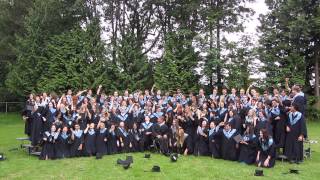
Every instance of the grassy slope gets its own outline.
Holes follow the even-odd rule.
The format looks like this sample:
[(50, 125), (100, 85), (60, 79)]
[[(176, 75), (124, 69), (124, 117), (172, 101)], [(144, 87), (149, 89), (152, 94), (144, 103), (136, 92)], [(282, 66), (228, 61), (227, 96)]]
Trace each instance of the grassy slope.
[[(27, 155), (23, 150), (13, 151), (8, 150), (19, 146), (19, 142), (14, 139), (17, 137), (24, 137), (23, 133), (24, 125), (18, 114), (8, 114), (8, 115), (0, 114), (0, 152), (4, 152), (9, 160), (0, 162), (0, 179), (41, 179), (39, 178), (60, 179), (151, 179), (209, 179), (257, 179), (253, 175), (256, 166), (249, 166), (235, 162), (230, 162), (222, 160), (218, 160), (207, 157), (197, 157), (191, 156), (179, 158), (178, 163), (171, 163), (168, 158), (157, 154), (152, 154), (150, 159), (144, 159), (142, 153), (134, 153), (134, 163), (129, 170), (123, 170), (122, 167), (115, 165), (116, 158), (125, 158), (125, 154), (121, 154), (109, 156), (104, 156), (102, 160), (96, 160), (93, 158), (78, 158), (49, 161), (40, 161), (36, 157)], [(277, 161), (274, 169), (264, 169), (265, 176), (260, 179), (320, 179), (320, 174), (319, 170), (320, 164), (320, 144), (312, 144), (312, 160), (306, 160), (302, 165), (295, 165), (284, 162)], [(320, 142), (320, 123), (312, 123), (308, 124), (309, 138)], [(290, 168), (296, 168), (301, 170), (301, 174), (297, 176), (298, 175), (282, 174)], [(161, 165), (161, 173), (144, 172), (151, 169), (152, 165)]]

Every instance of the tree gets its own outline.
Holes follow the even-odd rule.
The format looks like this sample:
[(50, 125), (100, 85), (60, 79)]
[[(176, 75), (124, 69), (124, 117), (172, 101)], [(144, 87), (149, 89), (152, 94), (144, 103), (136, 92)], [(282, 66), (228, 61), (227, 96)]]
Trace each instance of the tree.
[(103, 57), (104, 48), (104, 44), (100, 43), (96, 44), (94, 40), (95, 33), (92, 33), (92, 29), (95, 24), (86, 27), (86, 30), (78, 28), (53, 37), (48, 44), (48, 60), (49, 62), (47, 72), (38, 80), (37, 85), (38, 89), (42, 91), (50, 91), (54, 90), (60, 92), (65, 92), (67, 88), (70, 88), (78, 90), (96, 87), (100, 84), (102, 84), (107, 88), (113, 89), (109, 74), (110, 70), (108, 65), (108, 61)]
[(165, 53), (161, 61), (156, 64), (154, 76), (155, 82), (156, 87), (160, 89), (166, 90), (173, 91), (179, 88), (186, 92), (192, 91), (196, 91), (199, 86), (199, 75), (196, 74), (195, 68), (197, 64), (198, 55), (194, 51), (194, 50), (190, 44), (185, 49), (186, 44), (183, 40), (179, 39), (179, 34), (170, 35), (166, 41), (165, 49)]
[[(204, 75), (208, 77), (210, 82), (210, 87), (217, 85), (221, 90), (223, 75), (223, 71), (225, 62), (221, 56), (221, 52), (225, 49), (222, 45), (222, 35), (228, 33), (233, 33), (243, 31), (243, 24), (244, 20), (254, 13), (252, 9), (245, 7), (245, 3), (253, 1), (251, 0), (230, 0), (226, 1), (218, 0), (203, 0), (201, 5), (200, 14), (202, 20), (202, 24), (201, 33), (205, 34), (204, 36), (205, 40), (201, 42), (205, 42), (207, 46), (203, 49), (206, 49), (207, 56), (205, 57), (204, 66), (206, 70)], [(215, 84), (214, 81), (214, 75), (216, 75)], [(215, 63), (210, 62), (214, 61)]]
[[(290, 77), (293, 83), (304, 84), (307, 90), (311, 88), (310, 82), (313, 78), (313, 74), (317, 60), (319, 59), (319, 46), (320, 38), (319, 34), (320, 30), (319, 15), (319, 1), (314, 0), (308, 1), (310, 0), (292, 0), (288, 1), (265, 1), (271, 11), (267, 14), (260, 17), (261, 24), (260, 31), (262, 33), (259, 43), (260, 41), (259, 55), (261, 60), (265, 65), (263, 71), (266, 72), (267, 76), (266, 80), (269, 85), (273, 84), (284, 83), (285, 77)], [(318, 89), (318, 85), (315, 85), (316, 89)], [(315, 78), (318, 79), (318, 74)]]
[(11, 91), (19, 95), (24, 95), (33, 91), (38, 91), (37, 82), (41, 77), (48, 70), (47, 42), (54, 36), (70, 30), (75, 26), (80, 25), (80, 23), (84, 18), (84, 4), (79, 4), (78, 0), (66, 1), (68, 0), (63, 1), (49, 0), (45, 1), (39, 0), (35, 0), (26, 17), (24, 27), (26, 30), (25, 36), (19, 36), (17, 42), (17, 62), (13, 63), (8, 67), (12, 70), (8, 74), (6, 80), (6, 84)]
[(240, 41), (241, 42), (236, 43), (234, 42), (230, 42), (226, 45), (226, 49), (230, 52), (226, 55), (225, 59), (226, 61), (226, 68), (228, 71), (226, 78), (226, 84), (227, 84), (229, 88), (247, 88), (250, 84), (250, 72), (254, 72), (254, 68), (252, 68), (254, 57), (255, 59), (253, 45), (251, 41), (249, 36), (243, 36)]

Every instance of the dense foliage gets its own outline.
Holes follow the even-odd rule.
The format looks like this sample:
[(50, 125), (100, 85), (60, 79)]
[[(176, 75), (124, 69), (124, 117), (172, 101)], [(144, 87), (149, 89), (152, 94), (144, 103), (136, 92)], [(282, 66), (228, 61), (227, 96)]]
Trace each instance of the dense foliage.
[[(230, 33), (242, 32), (244, 23), (255, 13), (245, 5), (253, 0), (232, 0), (228, 1), (210, 0), (101, 0), (1, 0), (0, 7), (0, 100), (8, 100), (25, 95), (30, 92), (51, 91), (61, 92), (71, 87), (77, 90), (88, 88), (96, 88), (100, 83), (109, 91), (130, 89), (130, 90), (150, 88), (155, 84), (157, 89), (171, 90), (179, 88), (185, 91), (194, 91), (203, 86), (208, 87), (226, 85), (230, 87), (248, 87), (253, 80), (249, 76), (253, 74), (266, 73), (266, 78), (259, 82), (259, 86), (283, 84), (285, 77), (290, 77), (292, 83), (304, 84), (308, 91), (313, 94), (316, 64), (319, 60), (320, 44), (320, 15), (319, 0), (265, 0), (270, 12), (260, 16), (260, 28), (259, 44), (256, 48), (249, 36), (244, 36), (237, 42), (228, 41), (225, 37)], [(257, 70), (255, 64), (257, 60), (262, 62), (262, 68)]]

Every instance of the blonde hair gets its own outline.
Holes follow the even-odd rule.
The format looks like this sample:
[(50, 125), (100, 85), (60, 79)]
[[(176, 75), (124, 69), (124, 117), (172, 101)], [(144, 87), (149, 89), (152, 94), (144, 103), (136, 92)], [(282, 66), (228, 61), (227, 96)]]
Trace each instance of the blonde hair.
[(176, 135), (177, 145), (178, 147), (182, 147), (185, 139), (184, 133), (185, 135), (184, 131), (185, 130), (181, 127), (178, 128), (178, 133)]

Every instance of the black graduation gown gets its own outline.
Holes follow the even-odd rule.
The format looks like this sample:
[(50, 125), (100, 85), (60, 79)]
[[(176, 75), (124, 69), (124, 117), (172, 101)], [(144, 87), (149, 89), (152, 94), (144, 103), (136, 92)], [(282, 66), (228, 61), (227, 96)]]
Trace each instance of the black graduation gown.
[(118, 123), (118, 121), (117, 114), (115, 113), (110, 113), (110, 122), (113, 123)]
[(132, 122), (130, 116), (128, 115), (131, 115), (127, 113), (125, 114), (117, 114), (116, 117), (116, 121), (118, 125), (120, 122), (124, 122), (127, 127), (132, 127)]
[(141, 139), (142, 136), (138, 129), (134, 130), (135, 129), (130, 129), (129, 131), (129, 135), (130, 141), (132, 144), (132, 148), (130, 148), (132, 152), (142, 151), (141, 146), (141, 141), (142, 137)]
[(40, 155), (40, 159), (46, 159), (47, 156), (49, 160), (50, 159), (54, 159), (55, 157), (55, 150), (54, 152), (56, 140), (58, 136), (58, 134), (52, 134), (48, 131), (45, 131), (43, 135), (43, 143), (42, 150)]
[[(151, 145), (152, 145), (152, 136), (153, 124), (154, 123), (150, 122), (148, 124), (144, 122), (145, 123), (141, 123), (140, 128), (142, 138), (141, 139), (141, 148), (140, 148), (142, 151), (147, 150), (149, 150)], [(148, 132), (152, 132), (148, 135), (146, 133)]]
[(190, 145), (191, 141), (190, 136), (186, 133), (184, 133), (184, 140), (182, 144), (178, 144), (180, 143), (177, 141), (175, 141), (177, 144), (173, 146), (173, 152), (180, 154), (184, 154), (184, 152), (187, 148), (188, 150), (188, 154), (190, 154), (190, 150), (191, 146)]
[(222, 131), (221, 146), (221, 157), (226, 160), (236, 161), (238, 159), (237, 154), (236, 141), (234, 140), (234, 136), (236, 136), (238, 134), (235, 129), (231, 129), (236, 131), (229, 137), (226, 136), (223, 130), (223, 133)]
[(31, 137), (31, 145), (35, 146), (39, 144), (43, 136), (43, 117), (39, 112), (38, 110), (31, 115), (32, 122)]
[[(285, 133), (286, 117), (286, 113), (282, 107), (279, 107), (279, 110), (280, 114), (278, 115), (274, 113), (272, 112), (274, 111), (269, 112), (271, 113), (271, 118), (272, 132), (273, 138), (275, 142), (275, 147), (278, 148), (282, 148), (284, 147), (285, 139)], [(277, 120), (275, 118), (279, 116), (281, 118)]]
[(100, 129), (95, 133), (97, 133), (96, 136), (96, 153), (102, 155), (103, 155), (107, 154), (107, 141), (104, 140), (107, 139), (108, 139), (108, 130), (106, 129)]
[(139, 127), (141, 123), (142, 123), (144, 119), (144, 115), (142, 111), (140, 111), (140, 112), (136, 114), (132, 113), (131, 114), (132, 117), (131, 118), (134, 124), (135, 122), (137, 125), (137, 127)]
[(192, 153), (193, 151), (192, 152), (192, 147), (191, 142), (192, 144), (191, 136), (190, 136), (186, 133), (184, 134), (185, 138), (182, 145), (178, 144), (178, 141), (177, 143), (176, 150), (177, 148), (177, 153), (182, 154), (183, 154), (186, 149), (188, 149), (188, 154)]
[(55, 117), (58, 111), (57, 110), (53, 110), (52, 113), (49, 108), (46, 108), (45, 111), (45, 115), (46, 121), (44, 123), (44, 131), (50, 131), (51, 126), (54, 122), (55, 121)]
[(88, 122), (88, 118), (89, 119), (87, 115), (84, 114), (86, 113), (82, 113), (78, 115), (81, 117), (78, 121), (79, 125), (81, 130), (85, 130), (87, 126)]
[(299, 95), (300, 96), (295, 97), (292, 103), (293, 104), (297, 104), (300, 112), (304, 115), (305, 115), (305, 113), (307, 101), (305, 96)]
[(133, 127), (134, 120), (133, 113), (128, 113), (128, 117), (126, 121), (125, 122), (125, 123), (128, 128), (128, 129), (132, 129)]
[(95, 114), (92, 110), (91, 117), (91, 118), (90, 122), (95, 124), (96, 125), (99, 123), (100, 117), (96, 112)]
[(242, 128), (241, 124), (242, 124), (240, 117), (241, 116), (236, 115), (235, 116), (228, 119), (227, 120), (231, 126), (232, 129), (236, 129), (239, 133), (240, 132)]
[(307, 137), (307, 131), (305, 121), (303, 115), (301, 117), (295, 124), (290, 123), (290, 113), (288, 118), (287, 125), (290, 129), (290, 132), (287, 132), (286, 139), (285, 147), (284, 150), (285, 154), (289, 160), (294, 161), (302, 161), (303, 159), (303, 143), (302, 141), (298, 141), (298, 137), (301, 135), (304, 135), (302, 136)]
[[(153, 127), (153, 136), (155, 137), (156, 141), (156, 142), (159, 146), (161, 153), (165, 154), (169, 153), (169, 146), (168, 148), (169, 142), (169, 130), (168, 126), (164, 123), (162, 124), (155, 124)], [(159, 135), (163, 136), (160, 138), (156, 137)], [(164, 135), (168, 136), (166, 137), (168, 138), (164, 138)]]
[(26, 117), (25, 124), (25, 129), (24, 133), (30, 137), (31, 136), (32, 128), (32, 121), (31, 110), (28, 110), (27, 108), (22, 112), (22, 116), (25, 116)]
[(218, 129), (214, 129), (212, 133), (209, 129), (208, 137), (209, 135), (209, 147), (210, 155), (215, 158), (220, 158), (221, 156), (221, 138), (222, 138), (221, 136), (222, 130)]
[[(269, 156), (271, 157), (269, 161), (269, 166), (266, 168), (270, 168), (274, 166), (275, 164), (276, 151), (275, 150), (275, 145), (272, 138), (271, 138), (267, 140), (269, 141), (262, 142), (261, 139), (258, 142), (258, 151), (260, 151), (258, 163), (257, 161), (257, 165), (258, 164), (260, 163), (263, 167), (264, 162), (268, 157)], [(263, 148), (264, 147), (266, 148)]]
[(108, 154), (114, 154), (118, 152), (117, 139), (118, 141), (117, 136), (117, 135), (113, 130), (112, 133), (109, 129), (108, 133), (108, 137), (107, 144)]
[(184, 117), (186, 118), (185, 121), (179, 121), (179, 125), (183, 128), (186, 134), (188, 134), (190, 141), (190, 149), (188, 149), (188, 152), (192, 154), (194, 149), (195, 140), (197, 127), (198, 126), (197, 121), (196, 119), (193, 120), (188, 117)]
[(242, 123), (243, 123), (241, 118), (240, 115), (236, 114), (237, 115), (234, 115), (235, 122), (234, 120), (233, 127), (232, 128), (237, 130), (239, 134), (241, 132), (242, 128)]
[(272, 128), (270, 122), (267, 120), (261, 120), (258, 118), (256, 122), (256, 126), (254, 128), (254, 133), (258, 138), (260, 135), (260, 130), (263, 129), (268, 129), (266, 130), (270, 133), (268, 134), (272, 134)]
[[(203, 136), (197, 133), (195, 139), (194, 155), (199, 156), (205, 156), (209, 154), (208, 139), (208, 137)], [(203, 129), (205, 130), (202, 132), (208, 136), (208, 131), (207, 129)]]
[[(83, 150), (82, 150), (78, 150), (79, 146), (84, 143), (84, 135), (82, 131), (81, 136), (77, 137), (78, 136), (74, 135), (74, 140), (72, 140), (72, 143), (70, 147), (70, 156), (73, 157), (78, 157), (83, 155)], [(83, 146), (82, 146), (82, 149), (85, 147)]]
[(241, 137), (245, 140), (244, 141), (248, 143), (248, 145), (239, 143), (239, 147), (240, 151), (239, 153), (239, 157), (238, 161), (241, 162), (248, 164), (252, 164), (255, 163), (257, 151), (257, 137), (253, 134), (251, 135), (245, 135)]
[(56, 141), (55, 149), (56, 157), (57, 158), (66, 158), (70, 157), (70, 134), (66, 134), (66, 136), (61, 135), (64, 133), (60, 133)]
[(228, 109), (226, 108), (219, 108), (217, 112), (219, 114), (217, 114), (219, 118), (217, 122), (218, 124), (223, 121), (224, 121), (225, 116), (228, 112)]
[(96, 134), (95, 130), (91, 130), (92, 134), (89, 133), (90, 130), (87, 130), (89, 131), (85, 134), (84, 141), (84, 147), (85, 147), (84, 149), (85, 155), (90, 156), (97, 154), (96, 153)]
[[(121, 152), (126, 153), (130, 152), (130, 141), (129, 132), (128, 134), (127, 130), (119, 128), (118, 127), (116, 132), (117, 136), (118, 141), (119, 139), (119, 144), (120, 148), (119, 146)], [(123, 147), (122, 148), (121, 143), (120, 138), (121, 138), (123, 143)]]
[(72, 116), (71, 114), (71, 116), (63, 115), (63, 123), (69, 127), (67, 128), (71, 128), (74, 124), (74, 120)]

